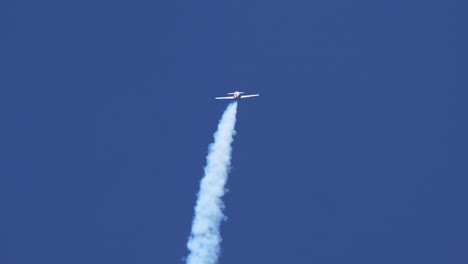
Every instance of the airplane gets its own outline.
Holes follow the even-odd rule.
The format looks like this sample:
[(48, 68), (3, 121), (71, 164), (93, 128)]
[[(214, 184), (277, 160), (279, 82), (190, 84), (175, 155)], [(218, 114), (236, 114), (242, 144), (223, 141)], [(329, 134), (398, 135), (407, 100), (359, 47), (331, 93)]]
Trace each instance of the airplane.
[(236, 91), (237, 92), (228, 93), (228, 94), (233, 96), (223, 97), (217, 97), (214, 99), (228, 99), (237, 100), (242, 98), (246, 98), (259, 96), (259, 94), (247, 95), (242, 95), (245, 93), (243, 92)]

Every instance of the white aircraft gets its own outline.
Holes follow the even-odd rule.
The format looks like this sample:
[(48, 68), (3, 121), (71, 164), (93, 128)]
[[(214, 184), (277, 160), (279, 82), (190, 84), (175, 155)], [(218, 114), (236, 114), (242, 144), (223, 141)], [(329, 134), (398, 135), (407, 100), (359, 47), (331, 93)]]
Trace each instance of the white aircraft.
[(228, 99), (237, 100), (242, 98), (246, 98), (259, 96), (259, 94), (247, 95), (242, 95), (245, 93), (243, 92), (236, 91), (237, 92), (228, 93), (228, 94), (233, 96), (223, 97), (217, 97), (214, 99)]

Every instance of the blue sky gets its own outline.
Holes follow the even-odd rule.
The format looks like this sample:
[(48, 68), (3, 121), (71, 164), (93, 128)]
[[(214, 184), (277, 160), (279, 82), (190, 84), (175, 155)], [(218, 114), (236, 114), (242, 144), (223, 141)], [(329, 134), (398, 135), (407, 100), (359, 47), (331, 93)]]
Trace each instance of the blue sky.
[(228, 220), (222, 224), (223, 243), (220, 263), (467, 263), (468, 140), (467, 73), (467, 4), (459, 1), (103, 1), (1, 1), (0, 5), (0, 180), (0, 263), (180, 263), (187, 254), (186, 243), (189, 234), (195, 201), (209, 143), (226, 104), (212, 99), (235, 90), (262, 94), (258, 99), (240, 101), (233, 151), (233, 165), (225, 198)]

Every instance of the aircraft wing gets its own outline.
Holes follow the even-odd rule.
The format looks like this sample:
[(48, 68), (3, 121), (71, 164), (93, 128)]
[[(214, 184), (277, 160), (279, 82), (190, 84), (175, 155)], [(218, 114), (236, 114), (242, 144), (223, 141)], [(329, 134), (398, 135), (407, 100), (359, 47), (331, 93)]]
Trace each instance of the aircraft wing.
[(255, 97), (260, 95), (258, 94), (254, 94), (252, 95), (242, 95), (241, 98)]
[(233, 99), (233, 97), (231, 96), (227, 97), (217, 97), (214, 99)]

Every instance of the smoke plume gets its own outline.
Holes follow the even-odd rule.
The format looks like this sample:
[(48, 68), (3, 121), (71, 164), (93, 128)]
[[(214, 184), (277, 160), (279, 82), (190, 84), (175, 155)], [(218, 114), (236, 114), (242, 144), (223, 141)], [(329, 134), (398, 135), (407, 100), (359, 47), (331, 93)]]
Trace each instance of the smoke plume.
[(187, 264), (213, 264), (217, 262), (220, 252), (220, 245), (221, 239), (219, 230), (221, 222), (224, 218), (223, 211), (224, 205), (222, 198), (225, 192), (225, 185), (230, 167), (232, 150), (231, 145), (235, 131), (234, 129), (236, 120), (237, 101), (229, 105), (225, 111), (218, 125), (217, 131), (214, 135), (214, 141), (209, 147), (206, 166), (204, 170), (204, 176), (201, 181), (197, 200), (195, 208), (195, 214), (189, 239), (187, 246), (190, 252), (187, 258)]

